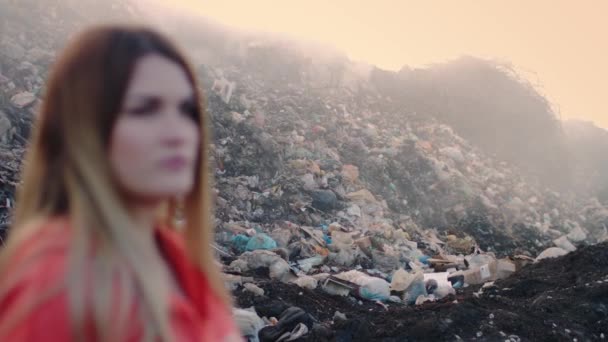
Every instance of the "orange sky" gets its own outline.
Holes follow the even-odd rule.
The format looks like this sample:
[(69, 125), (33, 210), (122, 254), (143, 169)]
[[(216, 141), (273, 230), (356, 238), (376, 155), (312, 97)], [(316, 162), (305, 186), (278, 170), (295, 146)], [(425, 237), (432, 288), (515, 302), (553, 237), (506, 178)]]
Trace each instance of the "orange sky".
[(559, 106), (563, 118), (580, 118), (593, 121), (600, 126), (608, 129), (608, 95), (606, 83), (608, 76), (608, 0), (412, 0), (300, 0), (169, 0), (172, 4), (194, 9), (215, 20), (233, 27), (286, 33), (292, 36), (331, 44), (344, 51), (353, 59), (372, 63), (386, 69), (397, 70), (403, 65), (417, 66), (442, 61), (464, 54), (492, 58), (511, 62), (542, 86), (541, 90), (553, 104)]

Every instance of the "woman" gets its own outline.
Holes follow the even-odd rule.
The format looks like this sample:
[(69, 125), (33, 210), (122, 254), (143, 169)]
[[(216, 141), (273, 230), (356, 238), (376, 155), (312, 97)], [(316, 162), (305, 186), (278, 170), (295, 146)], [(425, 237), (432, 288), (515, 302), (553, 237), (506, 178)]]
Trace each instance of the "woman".
[[(98, 27), (79, 35), (58, 60), (51, 74), (26, 159), (8, 242), (0, 253), (0, 341), (226, 341), (241, 340), (230, 316), (230, 302), (210, 247), (212, 236), (208, 147), (209, 143), (208, 121), (194, 75), (184, 58), (170, 42), (157, 33), (143, 28)], [(178, 211), (184, 223), (178, 233), (176, 226)]]

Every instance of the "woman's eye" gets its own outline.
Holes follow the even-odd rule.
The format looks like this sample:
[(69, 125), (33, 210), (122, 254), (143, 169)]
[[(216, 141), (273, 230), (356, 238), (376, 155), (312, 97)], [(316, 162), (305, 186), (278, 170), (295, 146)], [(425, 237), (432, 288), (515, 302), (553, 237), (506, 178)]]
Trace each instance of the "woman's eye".
[(155, 99), (148, 99), (135, 106), (133, 106), (127, 109), (127, 113), (138, 116), (143, 115), (147, 115), (152, 114), (156, 112), (160, 109), (161, 104), (159, 100)]
[(193, 101), (184, 101), (180, 106), (180, 112), (195, 120), (198, 119), (198, 114), (197, 109)]

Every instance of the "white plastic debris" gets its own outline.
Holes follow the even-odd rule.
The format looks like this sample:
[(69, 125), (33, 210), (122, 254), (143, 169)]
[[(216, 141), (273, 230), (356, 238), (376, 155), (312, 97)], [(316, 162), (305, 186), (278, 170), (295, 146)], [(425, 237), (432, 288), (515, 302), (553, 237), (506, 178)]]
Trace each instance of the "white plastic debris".
[(253, 281), (253, 278), (247, 277), (243, 277), (239, 275), (223, 274), (223, 278), (225, 286), (232, 291), (236, 290), (237, 289), (239, 285), (243, 284), (243, 282), (252, 281)]
[(347, 247), (345, 248), (341, 248), (338, 253), (330, 253), (329, 260), (336, 264), (343, 266), (348, 267), (352, 266), (356, 260), (357, 254), (356, 250), (351, 248)]
[(567, 236), (563, 236), (559, 238), (552, 241), (556, 246), (565, 250), (569, 252), (575, 251), (576, 247), (568, 240)]
[(391, 290), (396, 291), (405, 291), (410, 286), (414, 279), (415, 275), (409, 273), (402, 268), (395, 271), (392, 277), (391, 286)]
[(316, 256), (311, 258), (303, 259), (298, 261), (298, 264), (301, 270), (306, 273), (310, 272), (310, 270), (314, 267), (322, 265), (324, 261), (324, 257), (320, 256)]
[(360, 286), (359, 293), (363, 298), (371, 300), (387, 300), (390, 296), (390, 284), (383, 279), (371, 276), (355, 270), (344, 272), (335, 276), (338, 278), (351, 282)]
[(15, 95), (11, 98), (11, 102), (15, 107), (19, 108), (23, 108), (31, 104), (36, 101), (36, 96), (33, 94), (29, 92), (22, 92), (20, 93)]
[(438, 286), (439, 287), (443, 286), (447, 287), (451, 287), (451, 283), (448, 280), (449, 273), (447, 272), (438, 272), (434, 273), (425, 273), (424, 276), (424, 281), (431, 280), (431, 279), (436, 281)]
[(436, 299), (441, 299), (451, 294), (453, 295), (457, 294), (456, 293), (455, 289), (449, 284), (447, 285), (443, 284), (445, 285), (440, 285), (435, 289), (433, 293)]
[(233, 268), (237, 269), (241, 271), (247, 271), (249, 268), (247, 261), (240, 259), (236, 259), (238, 260), (234, 260), (230, 265), (231, 268)]
[(548, 258), (553, 258), (562, 256), (568, 254), (568, 251), (558, 247), (551, 247), (541, 252), (543, 253), (539, 254), (535, 260), (537, 262), (540, 260)]
[(252, 341), (259, 342), (258, 333), (265, 325), (264, 321), (258, 316), (253, 307), (247, 309), (239, 309), (237, 308), (233, 309), (233, 316), (234, 320), (242, 335), (248, 339), (248, 341)]
[(398, 303), (402, 303), (402, 299), (400, 297), (396, 296), (390, 296), (388, 300), (389, 302)]
[(334, 321), (339, 320), (345, 321), (347, 320), (347, 316), (344, 314), (338, 311), (336, 311), (333, 318)]
[(264, 290), (252, 283), (247, 283), (243, 285), (246, 290), (256, 295), (257, 296), (264, 296)]
[(587, 236), (586, 235), (586, 234), (581, 227), (577, 225), (567, 236), (570, 241), (576, 242), (580, 242), (585, 240)]
[(469, 263), (469, 268), (475, 268), (479, 267), (493, 263), (496, 259), (493, 254), (489, 253), (484, 253), (486, 254), (476, 254), (471, 256), (467, 256), (466, 258)]
[(257, 250), (255, 251), (243, 253), (239, 258), (231, 263), (230, 267), (238, 267), (243, 271), (251, 270), (262, 267), (269, 268), (269, 274), (271, 278), (284, 282), (289, 282), (293, 277), (289, 271), (289, 265), (285, 260), (275, 253), (267, 250)]
[(331, 276), (330, 275), (329, 273), (320, 273), (312, 275), (313, 278), (320, 282), (324, 281)]
[(338, 281), (331, 277), (322, 282), (322, 289), (326, 292), (331, 295), (344, 296), (348, 296), (353, 289), (347, 284), (342, 282), (342, 280)]
[(457, 163), (463, 163), (465, 162), (465, 158), (462, 152), (456, 147), (447, 147), (440, 150), (441, 154), (448, 157)]
[(409, 304), (413, 304), (417, 303), (421, 296), (422, 297), (426, 298), (427, 294), (426, 288), (424, 280), (424, 276), (422, 271), (417, 271), (414, 275), (412, 282), (406, 291), (404, 295), (404, 301)]
[(514, 262), (506, 258), (505, 259), (501, 259), (497, 260), (496, 278), (499, 279), (504, 279), (511, 275), (511, 274), (515, 273), (517, 268)]
[(310, 276), (303, 276), (294, 280), (293, 283), (294, 283), (299, 286), (299, 287), (308, 289), (313, 290), (318, 286), (318, 280)]

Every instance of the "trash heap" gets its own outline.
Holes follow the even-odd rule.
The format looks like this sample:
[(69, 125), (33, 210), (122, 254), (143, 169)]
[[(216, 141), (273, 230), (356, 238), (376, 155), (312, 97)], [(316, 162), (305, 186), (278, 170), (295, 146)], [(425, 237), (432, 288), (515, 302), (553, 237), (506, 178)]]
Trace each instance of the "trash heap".
[[(304, 52), (294, 44), (259, 38), (214, 37), (209, 46), (220, 46), (224, 49), (207, 50), (191, 31), (187, 38), (175, 33), (185, 47), (195, 50), (195, 69), (204, 88), (214, 136), (211, 152), (215, 177), (216, 229), (215, 249), (222, 262), (226, 283), (236, 297), (235, 319), (250, 341), (343, 340), (407, 338), (403, 330), (420, 339), (458, 324), (459, 338), (482, 338), (470, 323), (479, 321), (480, 306), (473, 310), (470, 305), (494, 305), (495, 284), (514, 281), (522, 269), (528, 283), (536, 281), (527, 270), (555, 265), (553, 261), (587, 253), (593, 244), (607, 240), (608, 208), (597, 200), (555, 191), (525, 177), (518, 168), (486, 154), (429, 113), (413, 112), (368, 80), (375, 67), (352, 62), (336, 52), (320, 57)], [(46, 7), (31, 1), (0, 0), (10, 11), (0, 13), (0, 213), (0, 238), (7, 228), (25, 145), (52, 61), (67, 36), (90, 19), (70, 3), (49, 2)], [(133, 13), (133, 8), (115, 4), (105, 15)], [(356, 326), (371, 322), (383, 327), (372, 332), (358, 331)], [(599, 330), (580, 325), (584, 336), (599, 336)], [(446, 310), (448, 316), (429, 318), (434, 310)], [(460, 309), (476, 313), (473, 318), (457, 316)], [(514, 324), (502, 330), (517, 331), (515, 319), (504, 319)], [(594, 273), (585, 279), (596, 282), (604, 279)], [(446, 335), (435, 340), (456, 339)], [(550, 284), (539, 293), (546, 295)], [(380, 318), (394, 323), (377, 323)], [(493, 336), (509, 340), (512, 336)]]
[[(2, 19), (0, 42), (0, 239), (4, 236), (6, 227), (9, 221), (8, 213), (13, 204), (15, 189), (17, 185), (19, 171), (36, 106), (39, 104), (38, 95), (44, 84), (45, 73), (53, 59), (52, 54), (29, 40), (30, 45), (18, 44), (17, 41), (24, 42), (28, 41), (28, 36), (24, 33), (13, 31), (14, 27)], [(17, 39), (9, 39), (13, 36)]]
[[(567, 341), (578, 340), (602, 340), (607, 336), (608, 310), (608, 279), (606, 275), (608, 244), (604, 243), (586, 246), (559, 258), (549, 258), (530, 264), (507, 278), (461, 288), (441, 299), (414, 305), (367, 300), (355, 295), (329, 295), (321, 285), (313, 290), (275, 281), (264, 280), (265, 275), (252, 273), (252, 279), (243, 278), (244, 286), (235, 285), (236, 304), (241, 308), (233, 310), (236, 321), (250, 341), (270, 341), (294, 337), (299, 341), (386, 341), (423, 340), (442, 341), (473, 340), (506, 341), (551, 340)], [(434, 284), (427, 280), (425, 288), (433, 288)], [(287, 315), (295, 311), (308, 314)], [(308, 333), (300, 335), (304, 325)]]
[[(29, 0), (0, 0), (0, 240), (4, 237), (10, 220), (9, 213), (12, 207), (21, 163), (34, 118), (40, 105), (44, 90), (44, 86), (51, 65), (55, 60), (56, 53), (63, 45), (67, 39), (84, 26), (105, 18), (124, 18), (135, 13), (133, 6), (117, 1), (109, 1), (102, 5), (90, 0), (80, 1), (50, 0), (42, 2)], [(96, 13), (96, 17), (91, 17), (89, 13)]]
[[(286, 299), (273, 310), (265, 311), (272, 296), (300, 287), (297, 295), (310, 296), (321, 301), (341, 296), (353, 306), (375, 305), (383, 309), (417, 306), (425, 308), (432, 303), (458, 303), (458, 294), (475, 289), (474, 295), (479, 296), (496, 281), (506, 279), (529, 264), (566, 255), (587, 243), (604, 241), (606, 237), (604, 208), (595, 198), (582, 207), (576, 199), (533, 183), (519, 174), (516, 168), (485, 155), (446, 126), (430, 118), (394, 110), (389, 101), (371, 89), (359, 90), (358, 97), (348, 87), (316, 92), (315, 77), (305, 76), (276, 89), (234, 67), (221, 68), (204, 65), (199, 70), (206, 87), (216, 136), (214, 146), (217, 205), (217, 244), (224, 261), (227, 284), (235, 293), (240, 304), (253, 304), (253, 308), (235, 309), (235, 315), (246, 336), (268, 341), (263, 329), (279, 330), (280, 341), (312, 335), (315, 341), (335, 333), (314, 331), (347, 320), (339, 311), (331, 318), (320, 312), (284, 322), (285, 303), (297, 306), (298, 299)], [(259, 324), (252, 324), (244, 317), (255, 317)], [(277, 291), (277, 283), (287, 284)], [(318, 324), (305, 324), (312, 319)], [(265, 289), (275, 290), (271, 296)]]
[[(312, 67), (292, 73), (276, 89), (276, 80), (239, 67), (201, 65), (199, 71), (206, 88), (216, 136), (214, 146), (217, 205), (217, 242), (222, 248), (228, 285), (235, 293), (240, 303), (254, 303), (254, 308), (235, 310), (235, 316), (240, 323), (242, 316), (261, 318), (260, 328), (243, 333), (252, 339), (273, 340), (265, 336), (264, 329), (280, 330), (280, 340), (310, 336), (321, 338), (318, 332), (303, 333), (302, 323), (310, 330), (325, 326), (305, 324), (312, 317), (303, 315), (293, 321), (282, 319), (286, 311), (278, 310), (253, 314), (269, 302), (264, 289), (270, 283), (284, 283), (301, 289), (298, 295), (326, 298), (344, 297), (355, 306), (370, 302), (382, 308), (417, 306), (458, 301), (456, 292), (479, 287), (491, 288), (494, 282), (506, 279), (529, 264), (565, 255), (582, 245), (606, 240), (605, 217), (602, 204), (592, 198), (580, 205), (581, 199), (543, 187), (521, 175), (515, 167), (488, 156), (433, 118), (397, 108), (376, 89), (369, 88), (364, 79), (350, 82), (348, 86), (333, 88), (323, 82), (323, 72)], [(255, 57), (260, 45), (256, 44), (256, 51), (248, 54), (242, 65), (254, 64), (262, 71), (269, 67), (263, 63), (277, 63)], [(313, 321), (335, 324), (345, 318), (339, 311), (332, 318), (312, 315)], [(274, 55), (283, 56), (277, 47)]]

